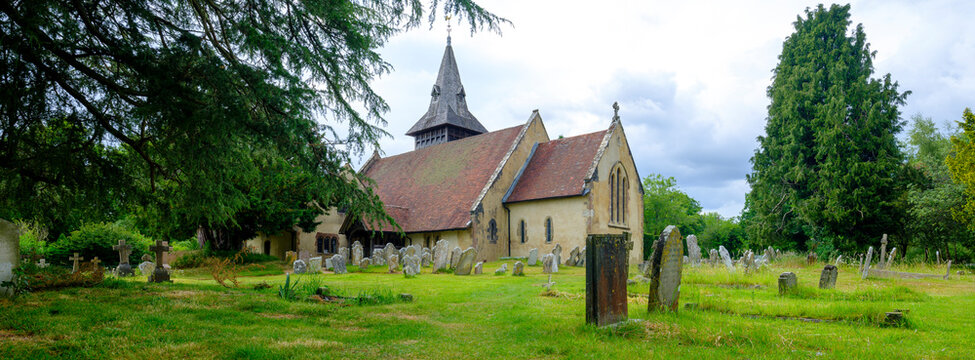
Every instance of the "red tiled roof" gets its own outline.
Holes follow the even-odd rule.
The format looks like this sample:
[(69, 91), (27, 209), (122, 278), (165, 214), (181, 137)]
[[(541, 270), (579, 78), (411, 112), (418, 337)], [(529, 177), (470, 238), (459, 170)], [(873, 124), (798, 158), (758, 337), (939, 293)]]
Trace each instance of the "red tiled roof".
[[(523, 126), (509, 128), (423, 148), (402, 154), (378, 159), (363, 170), (365, 175), (375, 181), (374, 189), (386, 206), (389, 215), (407, 232), (416, 232), (466, 228), (471, 219), (470, 210), (474, 202), (517, 137)], [(383, 223), (381, 231), (395, 231), (391, 225)]]
[(583, 194), (584, 180), (607, 130), (605, 130), (592, 133), (540, 143), (516, 183), (515, 187), (507, 198), (507, 202), (512, 202), (579, 195)]

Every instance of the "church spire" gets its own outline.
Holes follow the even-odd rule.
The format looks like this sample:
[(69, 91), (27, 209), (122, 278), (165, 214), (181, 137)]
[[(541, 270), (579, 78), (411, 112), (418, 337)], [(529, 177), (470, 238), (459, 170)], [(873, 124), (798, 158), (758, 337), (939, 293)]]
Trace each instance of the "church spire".
[(468, 109), (466, 102), (466, 93), (462, 84), (450, 40), (450, 35), (448, 30), (447, 44), (439, 70), (438, 76), (431, 92), (431, 101), (427, 112), (410, 128), (406, 134), (415, 138), (415, 148), (419, 149), (428, 146), (446, 142), (488, 132), (484, 127)]

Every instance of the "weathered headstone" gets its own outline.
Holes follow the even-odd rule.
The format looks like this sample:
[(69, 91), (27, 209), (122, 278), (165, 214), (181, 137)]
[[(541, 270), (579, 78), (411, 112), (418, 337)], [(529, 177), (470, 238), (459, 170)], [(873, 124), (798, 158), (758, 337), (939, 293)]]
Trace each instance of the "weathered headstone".
[(294, 261), (293, 266), (293, 273), (298, 274), (304, 274), (307, 270), (308, 267), (304, 260), (298, 259)]
[(458, 262), (459, 262), (462, 251), (459, 247), (455, 247), (451, 253), (450, 258), (450, 268), (452, 269), (456, 269)]
[(556, 244), (551, 253), (555, 256), (554, 261), (554, 262), (557, 266), (562, 264), (562, 260), (561, 256), (562, 248), (560, 244)]
[(543, 273), (552, 273), (557, 272), (557, 264), (555, 264), (555, 258), (554, 254), (545, 254), (542, 258), (543, 269)]
[[(20, 235), (20, 229), (16, 224), (0, 218), (0, 282), (9, 281), (13, 278), (14, 270), (19, 264), (20, 258), (20, 243), (19, 239)], [(0, 287), (0, 297), (12, 295), (13, 291), (4, 287)]]
[(571, 250), (569, 255), (565, 263), (566, 266), (575, 266), (576, 262), (576, 257), (578, 256), (579, 252), (580, 251), (578, 245)]
[(789, 293), (795, 290), (797, 286), (797, 277), (795, 273), (789, 272), (785, 272), (780, 275), (778, 279), (779, 293), (781, 295)]
[(729, 271), (733, 272), (734, 270), (734, 265), (733, 265), (731, 257), (727, 249), (723, 246), (719, 246), (719, 252), (722, 260), (728, 269)]
[(512, 272), (513, 277), (514, 276), (524, 276), (524, 265), (525, 264), (520, 261), (516, 261), (514, 264)]
[(818, 256), (815, 252), (811, 251), (810, 251), (807, 256), (807, 263), (808, 265), (812, 265), (816, 263), (818, 260)]
[(442, 269), (446, 269), (449, 262), (449, 254), (447, 249), (448, 245), (446, 240), (439, 240), (434, 247), (433, 252), (433, 270), (434, 272), (438, 271)]
[(363, 257), (363, 247), (359, 241), (355, 241), (352, 246), (352, 265), (359, 266), (361, 261)]
[(895, 246), (894, 248), (892, 248), (885, 263), (885, 268), (889, 268), (892, 264), (895, 258), (895, 254), (897, 249)]
[(627, 305), (627, 282), (629, 251), (633, 248), (628, 234), (592, 234), (587, 236), (586, 243), (587, 254), (586, 263), (586, 323), (601, 326), (617, 323), (626, 320), (628, 312)]
[(330, 258), (326, 258), (324, 262), (325, 262), (325, 269), (328, 270), (332, 270), (334, 269), (332, 259), (332, 257), (328, 257)]
[(144, 254), (142, 258), (141, 257), (142, 262), (138, 266), (139, 269), (142, 275), (146, 275), (150, 279), (155, 268), (155, 263), (151, 262), (152, 258), (150, 254)]
[(686, 241), (688, 252), (689, 263), (694, 266), (700, 265), (701, 259), (701, 250), (698, 244), (696, 236), (692, 234), (687, 237)]
[(156, 254), (155, 259), (156, 267), (149, 282), (171, 282), (169, 272), (162, 266), (157, 264), (163, 264), (164, 262), (165, 253), (172, 250), (172, 247), (168, 245), (168, 241), (157, 240), (155, 245), (148, 249)]
[(535, 266), (537, 265), (538, 257), (538, 249), (536, 248), (531, 248), (529, 252), (527, 260), (527, 265), (530, 266)]
[(576, 262), (575, 266), (580, 267), (585, 267), (586, 265), (586, 247), (583, 247), (579, 254), (578, 259)]
[(418, 254), (420, 250), (418, 245), (411, 245), (406, 248), (405, 255), (408, 256), (413, 256)]
[(838, 270), (836, 266), (832, 265), (826, 265), (822, 271), (819, 286), (820, 289), (831, 289), (835, 287), (836, 282), (838, 275)]
[(682, 276), (683, 240), (676, 226), (668, 225), (661, 234), (651, 262), (651, 279), (648, 306), (648, 311), (654, 311), (662, 309), (668, 309), (672, 311), (678, 311), (680, 285)]
[(459, 257), (454, 273), (456, 275), (470, 275), (477, 255), (477, 250), (472, 247), (469, 247), (463, 251)]
[(79, 271), (79, 262), (84, 260), (84, 257), (79, 257), (79, 253), (75, 252), (71, 258), (70, 256), (68, 260), (72, 261), (73, 265), (72, 269), (72, 273), (75, 273)]
[(936, 251), (936, 260), (937, 265), (940, 265), (942, 262), (940, 255), (940, 251)]
[(421, 266), (424, 267), (430, 267), (432, 264), (432, 256), (430, 252), (426, 250), (424, 250), (421, 257)]
[(880, 252), (878, 261), (877, 266), (878, 269), (883, 269), (887, 267), (885, 262), (887, 251), (886, 253), (887, 243), (888, 245), (887, 233), (882, 235)]
[(861, 277), (862, 279), (866, 279), (869, 273), (869, 271), (871, 264), (873, 253), (873, 248), (872, 246), (868, 248), (868, 251), (863, 264), (861, 267)]
[(838, 266), (843, 263), (842, 261), (843, 257), (844, 256), (840, 255), (836, 258), (834, 266)]
[(346, 262), (347, 262), (344, 256), (340, 254), (337, 254), (328, 259), (331, 261), (334, 274), (344, 274), (348, 273)]
[(504, 263), (495, 271), (495, 275), (504, 275), (507, 271), (507, 263)]
[(715, 249), (710, 249), (709, 251), (709, 255), (708, 259), (709, 265), (714, 266), (716, 265), (720, 257), (719, 252)]
[(317, 274), (321, 273), (322, 267), (322, 257), (318, 256), (320, 257), (313, 257), (309, 259), (308, 264), (308, 268), (307, 272), (311, 274)]
[(415, 255), (407, 255), (402, 259), (404, 260), (403, 265), (404, 276), (409, 277), (413, 277), (419, 275), (420, 271), (420, 257)]
[(134, 275), (132, 268), (129, 262), (129, 258), (131, 254), (132, 246), (125, 243), (125, 239), (121, 239), (118, 241), (118, 245), (114, 245), (112, 249), (119, 253), (120, 260), (119, 264), (116, 268), (116, 276), (122, 277)]
[(478, 262), (473, 268), (473, 274), (482, 274), (483, 270), (483, 266), (484, 262), (482, 261), (480, 262)]
[(297, 252), (288, 250), (290, 251), (285, 251), (285, 260), (287, 264), (291, 265), (294, 261), (298, 259), (298, 255)]
[(366, 257), (361, 260), (360, 263), (359, 267), (360, 271), (364, 271), (369, 268), (368, 267), (372, 265), (372, 261), (371, 258)]
[(342, 260), (345, 261), (343, 265), (347, 266), (350, 262), (351, 258), (350, 257), (350, 252), (349, 248), (345, 247), (340, 247), (338, 251), (338, 254), (342, 255)]
[(399, 258), (398, 253), (394, 253), (394, 254), (389, 255), (386, 260), (387, 265), (389, 274), (390, 273), (394, 273), (397, 271), (399, 263)]

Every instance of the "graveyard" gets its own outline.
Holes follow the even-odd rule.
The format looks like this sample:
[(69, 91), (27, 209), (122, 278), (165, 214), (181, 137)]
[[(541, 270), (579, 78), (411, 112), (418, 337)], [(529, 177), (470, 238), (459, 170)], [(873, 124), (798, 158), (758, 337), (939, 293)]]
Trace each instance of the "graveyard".
[[(690, 356), (694, 358), (966, 358), (971, 351), (975, 326), (975, 276), (952, 273), (950, 278), (862, 278), (859, 264), (839, 264), (834, 289), (818, 288), (825, 262), (809, 263), (807, 258), (789, 253), (748, 272), (738, 263), (731, 272), (723, 263), (703, 258), (700, 264), (684, 263), (678, 275), (680, 300), (673, 299), (672, 310), (647, 311), (651, 281), (641, 281), (642, 266), (629, 264), (625, 289), (628, 320), (608, 326), (587, 325), (587, 264), (576, 266), (561, 265), (556, 272), (546, 273), (542, 262), (524, 267), (524, 276), (494, 273), (493, 269), (510, 268), (526, 259), (510, 259), (479, 264), (485, 271), (469, 275), (432, 271), (433, 266), (422, 266), (419, 275), (405, 276), (402, 267), (391, 273), (388, 264), (359, 268), (350, 264), (345, 274), (325, 272), (293, 274), (295, 267), (281, 260), (240, 266), (237, 288), (218, 285), (207, 268), (172, 270), (171, 282), (148, 282), (146, 276), (119, 277), (108, 275), (100, 285), (35, 292), (0, 302), (0, 350), (10, 358), (249, 358), (286, 359), (329, 357), (356, 358), (621, 358)], [(890, 270), (933, 274), (946, 272), (946, 265), (893, 264)], [(779, 275), (785, 271), (796, 274), (796, 287), (780, 294)], [(884, 314), (897, 310), (904, 315), (899, 322), (889, 322)], [(287, 281), (294, 296), (280, 296)]]

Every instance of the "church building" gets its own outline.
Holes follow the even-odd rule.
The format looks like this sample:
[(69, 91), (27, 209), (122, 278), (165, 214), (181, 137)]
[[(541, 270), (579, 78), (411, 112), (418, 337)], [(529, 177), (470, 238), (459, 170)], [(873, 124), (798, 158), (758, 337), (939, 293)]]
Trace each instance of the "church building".
[(539, 112), (534, 110), (523, 124), (489, 132), (470, 111), (449, 38), (431, 94), (429, 109), (406, 133), (414, 138), (415, 150), (383, 158), (375, 153), (358, 171), (374, 181), (374, 190), (403, 234), (393, 224), (369, 224), (333, 210), (319, 219), (322, 223), (315, 234), (301, 233), (299, 228), (291, 236), (291, 243), (274, 246), (273, 240), (260, 238), (247, 242), (256, 250), (263, 240), (264, 248), (300, 250), (313, 255), (331, 253), (338, 247), (347, 247), (356, 240), (362, 243), (367, 256), (390, 241), (398, 247), (415, 244), (431, 248), (439, 239), (447, 240), (451, 249), (473, 247), (478, 250), (478, 260), (496, 260), (502, 257), (525, 257), (531, 248), (538, 248), (540, 254), (548, 253), (559, 243), (565, 257), (574, 246), (584, 247), (587, 234), (631, 233), (634, 246), (630, 254), (631, 263), (642, 262), (643, 206), (643, 188), (615, 104), (613, 117), (607, 116), (606, 130), (570, 137), (551, 139)]

